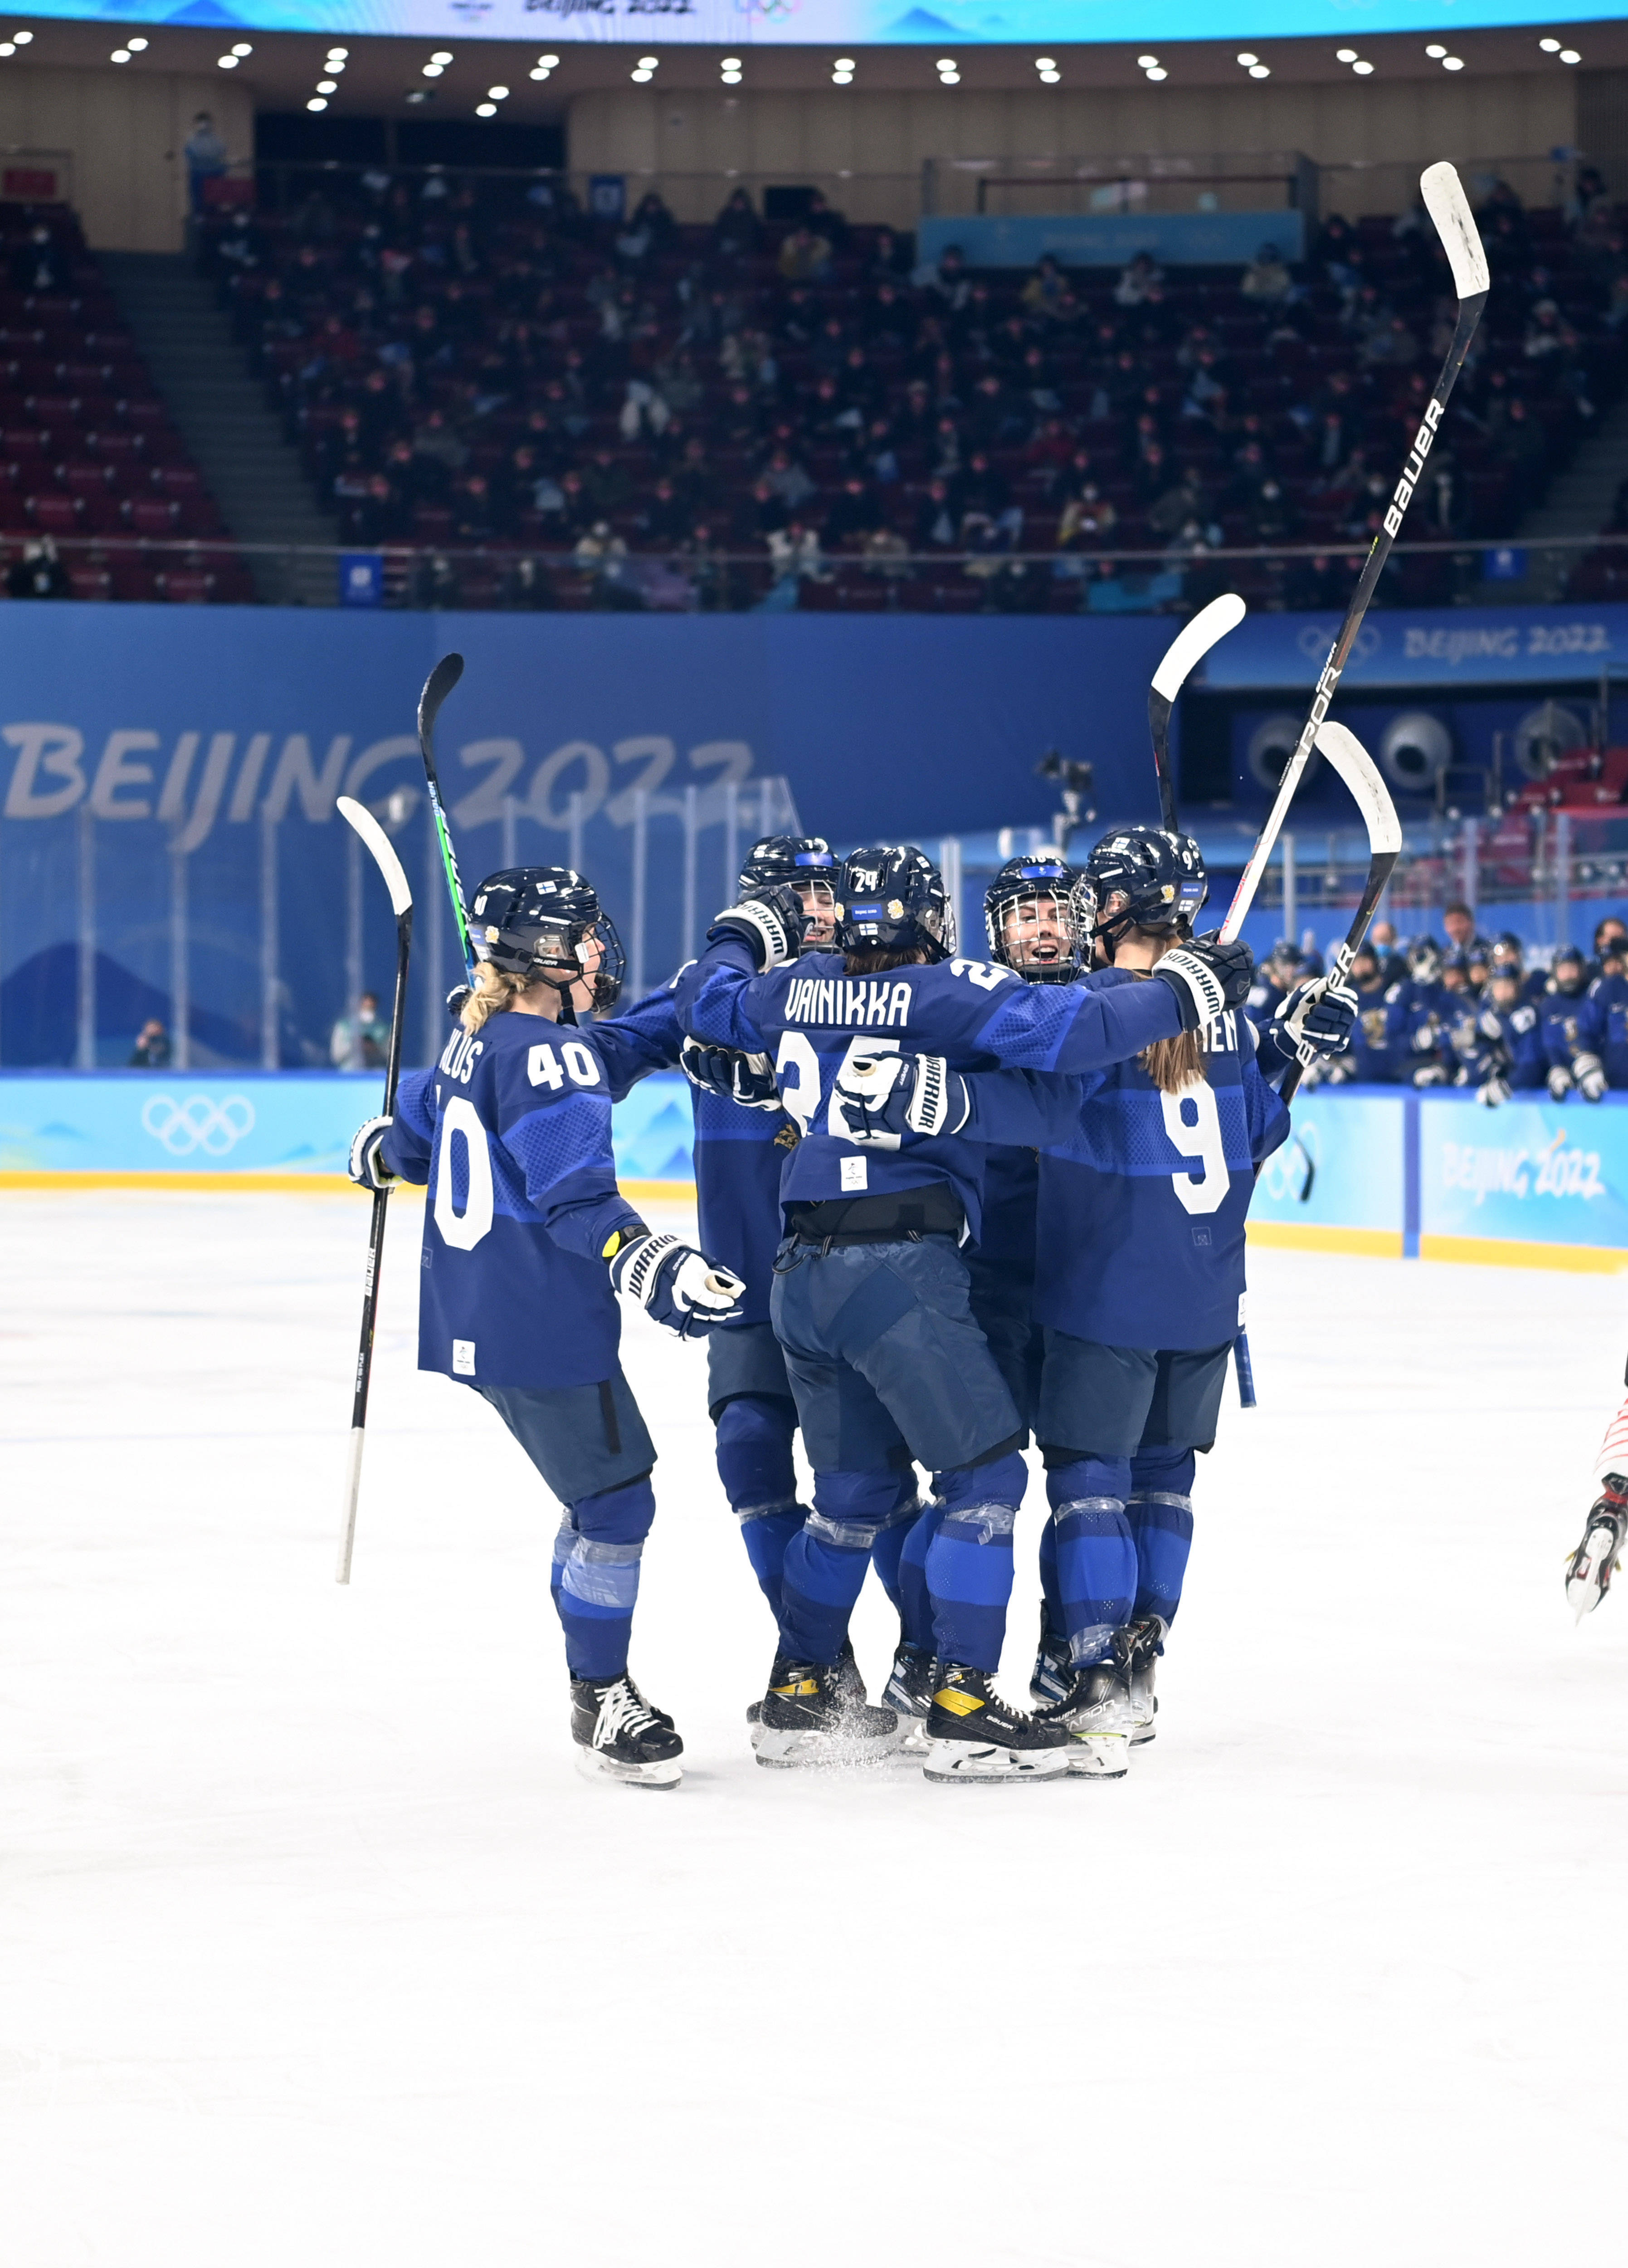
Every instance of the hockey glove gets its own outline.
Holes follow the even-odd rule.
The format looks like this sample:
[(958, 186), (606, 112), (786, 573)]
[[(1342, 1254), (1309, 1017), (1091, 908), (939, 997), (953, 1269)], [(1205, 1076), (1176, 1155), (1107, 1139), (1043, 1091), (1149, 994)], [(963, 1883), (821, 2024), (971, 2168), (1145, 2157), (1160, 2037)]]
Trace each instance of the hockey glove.
[(753, 952), (760, 974), (788, 964), (799, 957), (809, 917), (796, 891), (789, 884), (772, 884), (752, 897), (718, 914), (707, 932), (708, 943), (730, 936), (743, 939)]
[(1500, 1076), (1495, 1075), (1478, 1086), (1477, 1099), (1482, 1105), (1491, 1108), (1500, 1106), (1510, 1101), (1512, 1090), (1507, 1081)]
[(679, 1065), (693, 1086), (745, 1108), (777, 1111), (782, 1108), (768, 1055), (709, 1044), (692, 1037), (683, 1042)]
[(931, 1135), (957, 1132), (966, 1121), (971, 1102), (964, 1080), (941, 1056), (881, 1053), (848, 1058), (840, 1072), (833, 1090), (832, 1111), (841, 1121), (847, 1139), (876, 1146), (897, 1147), (905, 1132)]
[(394, 1122), (392, 1117), (385, 1116), (370, 1119), (356, 1133), (349, 1153), (348, 1175), (357, 1185), (376, 1191), (392, 1186), (398, 1178), (385, 1163), (380, 1153), (383, 1141)]
[(1359, 1008), (1353, 990), (1324, 977), (1299, 983), (1287, 995), (1272, 1020), (1283, 1053), (1298, 1057), (1302, 1045), (1316, 1057), (1328, 1057), (1342, 1053), (1348, 1046)]
[(1177, 996), (1184, 1031), (1196, 1029), (1227, 1010), (1237, 1008), (1247, 1000), (1254, 980), (1253, 957), (1249, 946), (1240, 939), (1221, 943), (1218, 932), (1212, 932), (1163, 954), (1151, 973), (1169, 984)]
[(745, 1285), (740, 1278), (672, 1235), (635, 1231), (610, 1256), (609, 1269), (613, 1289), (639, 1303), (654, 1320), (680, 1336), (692, 1336), (739, 1320)]
[(1552, 1099), (1558, 1101), (1563, 1100), (1574, 1084), (1572, 1071), (1565, 1065), (1558, 1064), (1551, 1067), (1547, 1077), (1548, 1090)]
[(450, 1017), (456, 1022), (460, 1020), (463, 1008), (473, 996), (472, 987), (466, 983), (461, 983), (452, 988), (447, 994), (445, 1005)]
[(1432, 1063), (1419, 1066), (1413, 1073), (1410, 1083), (1419, 1090), (1448, 1084), (1448, 1071), (1441, 1063)]
[(1583, 1052), (1574, 1057), (1572, 1069), (1578, 1086), (1584, 1099), (1592, 1103), (1597, 1103), (1608, 1090), (1608, 1082), (1602, 1060), (1594, 1053)]

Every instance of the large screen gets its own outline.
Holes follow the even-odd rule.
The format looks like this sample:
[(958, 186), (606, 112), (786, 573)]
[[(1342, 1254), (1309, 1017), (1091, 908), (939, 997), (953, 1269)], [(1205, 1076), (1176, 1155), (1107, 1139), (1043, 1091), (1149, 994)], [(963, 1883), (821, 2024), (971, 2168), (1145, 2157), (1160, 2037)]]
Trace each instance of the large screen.
[(1587, 0), (1561, 8), (1513, 0), (1365, 0), (1354, 11), (1349, 0), (1140, 0), (1129, 29), (1121, 0), (141, 0), (104, 8), (76, 0), (44, 0), (31, 15), (280, 31), (515, 40), (628, 42), (657, 48), (679, 42), (711, 45), (862, 46), (918, 43), (949, 47), (1231, 39), (1325, 35), (1344, 40), (1360, 32), (1457, 33), (1476, 26), (1509, 26), (1603, 19), (1622, 14), (1621, 0)]

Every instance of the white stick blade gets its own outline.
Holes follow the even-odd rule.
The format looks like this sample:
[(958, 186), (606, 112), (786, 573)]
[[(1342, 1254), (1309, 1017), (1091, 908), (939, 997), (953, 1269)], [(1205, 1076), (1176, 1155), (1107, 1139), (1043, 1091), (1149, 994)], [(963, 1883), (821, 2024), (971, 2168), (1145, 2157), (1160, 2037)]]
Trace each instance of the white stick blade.
[(400, 860), (384, 830), (370, 812), (353, 799), (342, 796), (337, 799), (336, 808), (369, 849), (389, 889), (393, 911), (398, 918), (413, 904), (411, 889)]
[(1349, 728), (1326, 719), (1316, 733), (1316, 745), (1346, 784), (1362, 813), (1368, 834), (1371, 850), (1377, 852), (1399, 851), (1402, 846), (1402, 831), (1392, 799), (1373, 760)]
[(1486, 293), (1491, 281), (1485, 251), (1459, 177), (1451, 164), (1442, 160), (1428, 167), (1420, 177), (1420, 188), (1426, 209), (1441, 239), (1451, 267), (1456, 295), (1461, 300)]
[(1153, 689), (1172, 703), (1189, 674), (1207, 652), (1242, 622), (1247, 611), (1245, 602), (1236, 593), (1225, 593), (1210, 602), (1185, 625), (1162, 659), (1151, 681)]
[(365, 1440), (364, 1428), (352, 1427), (347, 1451), (341, 1532), (335, 1579), (340, 1585), (349, 1585), (357, 1515), (363, 1455)]

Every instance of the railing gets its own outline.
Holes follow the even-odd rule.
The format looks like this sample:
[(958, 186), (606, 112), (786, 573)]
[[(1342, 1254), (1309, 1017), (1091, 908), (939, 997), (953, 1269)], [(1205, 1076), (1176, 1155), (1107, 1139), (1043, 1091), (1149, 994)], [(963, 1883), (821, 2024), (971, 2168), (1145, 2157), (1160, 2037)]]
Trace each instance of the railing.
[[(60, 588), (11, 595), (181, 602), (341, 604), (432, 611), (595, 608), (627, 611), (744, 611), (801, 606), (838, 611), (944, 611), (944, 604), (986, 612), (1184, 613), (1236, 584), (1254, 608), (1321, 610), (1343, 602), (1368, 546), (1359, 540), (1271, 547), (1223, 546), (1177, 553), (1167, 549), (826, 551), (806, 539), (802, 549), (690, 551), (656, 547), (547, 549), (501, 540), (466, 544), (275, 545), (215, 540), (11, 535), (0, 540), (0, 566), (21, 580), (31, 564), (56, 559)], [(1397, 544), (1375, 605), (1483, 604), (1529, 596), (1528, 579), (1561, 589), (1577, 562), (1595, 554), (1628, 595), (1628, 533), (1507, 541), (1444, 540)], [(1331, 588), (1311, 593), (1305, 578), (1313, 570)]]
[(923, 217), (981, 214), (1104, 214), (1299, 209), (1315, 221), (1318, 209), (1318, 166), (1299, 151), (1184, 155), (1154, 153), (1118, 156), (1055, 156), (961, 157), (928, 159), (921, 169), (920, 210)]

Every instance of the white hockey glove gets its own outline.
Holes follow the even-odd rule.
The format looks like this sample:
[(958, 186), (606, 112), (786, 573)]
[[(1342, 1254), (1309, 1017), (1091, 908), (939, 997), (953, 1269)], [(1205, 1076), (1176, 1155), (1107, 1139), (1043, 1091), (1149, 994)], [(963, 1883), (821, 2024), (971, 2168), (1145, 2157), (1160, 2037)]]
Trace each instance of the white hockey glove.
[(1327, 976), (1298, 983), (1281, 1002), (1272, 1020), (1284, 1054), (1297, 1056), (1303, 1045), (1316, 1057), (1333, 1057), (1347, 1049), (1358, 1012), (1357, 995), (1348, 985), (1334, 985)]
[(1597, 1104), (1608, 1090), (1608, 1082), (1601, 1058), (1590, 1052), (1582, 1052), (1574, 1057), (1572, 1069), (1579, 1089), (1586, 1101)]
[(680, 1054), (680, 1067), (692, 1085), (702, 1091), (714, 1094), (744, 1108), (778, 1111), (781, 1106), (769, 1056), (715, 1045), (692, 1037), (685, 1039)]
[(940, 1056), (890, 1052), (849, 1058), (840, 1072), (834, 1087), (832, 1108), (850, 1141), (895, 1149), (906, 1131), (930, 1136), (958, 1131), (967, 1120), (971, 1102), (964, 1079)]
[(1183, 1030), (1195, 1030), (1228, 1009), (1239, 1008), (1247, 1000), (1254, 980), (1253, 954), (1240, 939), (1223, 944), (1215, 932), (1163, 954), (1150, 973), (1169, 984), (1177, 996)]
[(392, 1187), (398, 1178), (385, 1163), (380, 1153), (382, 1142), (394, 1123), (392, 1117), (382, 1116), (367, 1121), (354, 1138), (349, 1154), (348, 1175), (356, 1185), (376, 1191)]
[(612, 1288), (640, 1304), (655, 1321), (686, 1337), (739, 1319), (745, 1285), (740, 1278), (671, 1234), (659, 1234), (634, 1230), (608, 1259)]
[(1494, 1075), (1478, 1087), (1477, 1096), (1478, 1101), (1487, 1108), (1498, 1107), (1510, 1101), (1512, 1090), (1508, 1083), (1502, 1076)]
[(1432, 1063), (1419, 1066), (1413, 1073), (1410, 1083), (1417, 1089), (1421, 1089), (1448, 1085), (1449, 1076), (1446, 1068), (1439, 1063)]
[(1415, 1030), (1411, 1043), (1413, 1051), (1422, 1053), (1433, 1053), (1439, 1044), (1439, 1028), (1434, 1019), (1428, 1019)]
[(739, 937), (752, 950), (760, 973), (786, 965), (800, 957), (809, 917), (797, 893), (789, 884), (774, 884), (737, 905), (726, 909), (716, 917), (707, 932), (708, 943), (727, 936)]
[(1558, 1064), (1551, 1067), (1547, 1075), (1547, 1086), (1551, 1098), (1557, 1101), (1563, 1100), (1574, 1085), (1573, 1071), (1565, 1065)]

